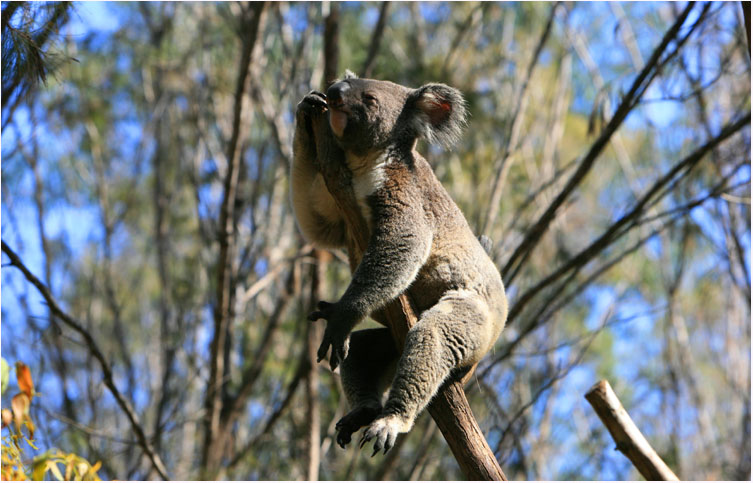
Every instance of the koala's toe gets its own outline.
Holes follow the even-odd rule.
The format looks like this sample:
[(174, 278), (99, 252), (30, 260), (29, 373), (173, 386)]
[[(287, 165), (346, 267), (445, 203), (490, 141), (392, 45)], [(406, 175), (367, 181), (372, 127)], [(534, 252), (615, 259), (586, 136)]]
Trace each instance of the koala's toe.
[(327, 110), (326, 98), (321, 93), (317, 93), (312, 91), (312, 93), (304, 97), (297, 106), (297, 114), (304, 117), (315, 116), (321, 114)]
[(384, 447), (384, 454), (385, 454), (394, 446), (398, 433), (396, 432), (390, 432), (385, 442)]
[(351, 442), (352, 434), (374, 421), (381, 408), (365, 406), (359, 407), (350, 412), (337, 422), (335, 428), (337, 435), (336, 439), (339, 445), (343, 448)]
[(326, 105), (326, 96), (325, 94), (315, 90), (311, 90), (306, 97), (308, 98), (309, 97), (317, 99), (320, 102), (324, 102)]
[(302, 102), (315, 109), (319, 111), (327, 108), (326, 100), (326, 96), (324, 94), (314, 91), (313, 91), (305, 97)]
[(352, 438), (352, 432), (348, 431), (346, 431), (338, 430), (338, 434), (337, 435), (336, 440), (338, 444), (341, 448), (345, 449), (346, 445), (350, 443)]
[(393, 447), (402, 426), (394, 417), (385, 417), (376, 420), (365, 430), (361, 438), (360, 447), (362, 447), (369, 441), (374, 440), (372, 457), (376, 455), (379, 451), (383, 449), (385, 454)]

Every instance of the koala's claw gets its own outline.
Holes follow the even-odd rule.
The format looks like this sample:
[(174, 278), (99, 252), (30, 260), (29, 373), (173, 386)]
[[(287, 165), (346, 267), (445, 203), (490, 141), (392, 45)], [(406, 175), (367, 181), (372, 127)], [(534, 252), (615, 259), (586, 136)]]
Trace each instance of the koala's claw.
[(349, 339), (347, 336), (343, 338), (338, 336), (328, 336), (325, 329), (325, 335), (317, 354), (317, 362), (319, 362), (325, 358), (328, 349), (331, 345), (332, 349), (329, 360), (331, 370), (334, 371), (347, 356), (348, 351)]
[(306, 99), (319, 99), (318, 103), (324, 103), (326, 106), (326, 100), (327, 98), (325, 94), (314, 90), (313, 90), (309, 92), (309, 93), (306, 97)]
[(362, 427), (368, 425), (373, 422), (380, 412), (380, 408), (365, 406), (367, 407), (358, 407), (348, 413), (336, 423), (335, 429), (337, 433), (337, 442), (343, 450), (346, 445), (350, 443), (352, 435)]
[(317, 305), (317, 310), (309, 314), (307, 318), (312, 321), (323, 319), (327, 320), (327, 324), (321, 344), (317, 352), (317, 362), (321, 362), (325, 357), (331, 345), (332, 348), (330, 359), (330, 367), (334, 371), (347, 356), (349, 345), (349, 331), (342, 331), (343, 323), (341, 318), (336, 312), (337, 307), (336, 304), (320, 301)]
[(375, 456), (379, 451), (383, 449), (385, 455), (394, 445), (397, 437), (399, 433), (398, 429), (388, 422), (386, 418), (380, 418), (375, 421), (367, 428), (363, 432), (360, 442), (360, 449), (368, 442), (374, 439), (374, 450), (371, 456)]
[(309, 314), (307, 318), (311, 321), (316, 321), (322, 319), (329, 320), (330, 314), (331, 316), (332, 307), (334, 304), (323, 301), (317, 303), (317, 310)]

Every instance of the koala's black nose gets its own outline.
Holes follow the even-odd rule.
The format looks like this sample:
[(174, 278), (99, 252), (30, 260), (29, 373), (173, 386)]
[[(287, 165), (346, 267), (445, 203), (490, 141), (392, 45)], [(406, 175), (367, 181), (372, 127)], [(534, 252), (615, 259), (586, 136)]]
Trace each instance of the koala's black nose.
[(345, 82), (338, 82), (329, 87), (326, 94), (328, 104), (332, 107), (338, 107), (343, 104), (343, 97), (345, 93), (351, 87)]

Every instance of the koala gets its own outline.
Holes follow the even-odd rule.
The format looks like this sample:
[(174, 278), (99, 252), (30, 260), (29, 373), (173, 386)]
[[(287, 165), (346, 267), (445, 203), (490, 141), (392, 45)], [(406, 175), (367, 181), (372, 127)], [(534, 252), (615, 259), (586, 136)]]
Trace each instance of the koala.
[[(320, 138), (318, 142), (331, 142), (352, 175), (352, 186), (359, 208), (369, 228), (369, 244), (357, 264), (348, 287), (338, 302), (319, 302), (309, 320), (326, 319), (325, 333), (317, 355), (320, 362), (331, 349), (329, 360), (332, 371), (340, 366), (342, 385), (351, 409), (336, 425), (338, 444), (344, 448), (356, 431), (365, 426), (359, 445), (374, 440), (374, 455), (383, 448), (385, 453), (394, 445), (397, 434), (410, 431), (416, 418), (453, 371), (470, 368), (491, 349), (506, 323), (508, 304), (500, 274), (460, 210), (437, 179), (427, 161), (415, 150), (418, 138), (450, 147), (460, 136), (466, 117), (465, 101), (458, 90), (435, 82), (413, 89), (388, 81), (358, 78), (348, 70), (344, 78), (332, 84), (325, 93), (311, 92), (297, 105), (293, 163), (291, 170), (291, 195), (294, 212), (303, 235), (314, 244), (324, 248), (346, 247), (348, 238), (347, 227), (317, 168), (334, 160), (316, 158), (314, 125), (328, 126), (327, 139)], [(351, 331), (369, 315), (380, 323), (379, 309), (407, 291), (416, 305), (418, 321), (408, 332), (401, 355), (388, 328)]]

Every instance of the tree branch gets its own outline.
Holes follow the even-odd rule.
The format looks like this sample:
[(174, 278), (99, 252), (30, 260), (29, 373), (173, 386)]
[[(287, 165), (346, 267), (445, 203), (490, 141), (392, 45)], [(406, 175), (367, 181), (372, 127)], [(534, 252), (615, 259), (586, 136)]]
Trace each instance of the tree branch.
[(678, 478), (653, 449), (632, 420), (607, 381), (603, 380), (592, 387), (585, 396), (609, 431), (617, 445), (616, 449), (624, 453), (646, 479), (652, 481), (677, 481)]
[(629, 91), (623, 98), (613, 117), (597, 139), (563, 189), (537, 221), (529, 230), (508, 261), (501, 271), (505, 284), (509, 285), (542, 237), (555, 217), (559, 208), (582, 181), (592, 168), (595, 161), (634, 106), (636, 101), (642, 96), (653, 78), (661, 57), (667, 47), (676, 37), (694, 5), (689, 3), (672, 26), (664, 36), (661, 42), (634, 81)]
[(750, 13), (751, 5), (750, 1), (742, 1), (740, 2), (743, 12), (743, 16), (745, 24), (744, 27), (746, 33), (747, 43), (749, 54), (751, 51), (751, 17)]
[(217, 262), (217, 289), (214, 311), (214, 334), (210, 349), (210, 375), (207, 388), (206, 401), (207, 418), (202, 460), (206, 477), (212, 476), (219, 464), (225, 448), (224, 441), (221, 435), (224, 385), (226, 343), (231, 321), (232, 271), (232, 248), (234, 243), (235, 221), (234, 211), (241, 160), (240, 139), (243, 128), (242, 124), (243, 104), (253, 56), (259, 35), (265, 10), (264, 2), (251, 5), (248, 11), (244, 11), (245, 17), (242, 28), (242, 49), (235, 89), (231, 139), (228, 143), (226, 157), (228, 164), (223, 186), (223, 199), (220, 211), (220, 220), (218, 232), (219, 254)]
[(36, 287), (47, 303), (50, 310), (68, 326), (80, 334), (93, 357), (100, 363), (102, 370), (104, 383), (128, 418), (139, 444), (161, 478), (165, 480), (169, 479), (166, 468), (160, 456), (154, 449), (145, 434), (138, 416), (130, 403), (115, 385), (111, 368), (93, 337), (84, 327), (65, 312), (61, 308), (51, 294), (48, 288), (34, 275), (28, 269), (13, 250), (2, 241), (2, 251), (8, 256), (11, 265), (17, 267), (24, 275), (26, 279)]
[(740, 119), (724, 127), (717, 136), (707, 142), (674, 166), (670, 171), (660, 178), (656, 182), (632, 208), (628, 213), (624, 215), (607, 229), (600, 237), (558, 269), (527, 291), (522, 294), (511, 308), (508, 317), (508, 325), (519, 314), (524, 306), (539, 292), (575, 267), (582, 266), (611, 243), (626, 232), (625, 227), (636, 221), (655, 196), (681, 172), (688, 173), (690, 169), (700, 162), (706, 154), (723, 141), (750, 123), (750, 112)]
[(380, 14), (372, 35), (368, 53), (361, 70), (360, 75), (367, 78), (372, 76), (374, 61), (380, 45), (386, 23), (390, 2), (386, 1), (383, 1), (380, 10)]

